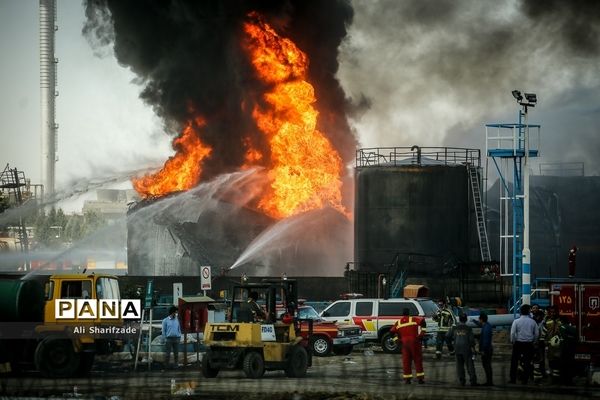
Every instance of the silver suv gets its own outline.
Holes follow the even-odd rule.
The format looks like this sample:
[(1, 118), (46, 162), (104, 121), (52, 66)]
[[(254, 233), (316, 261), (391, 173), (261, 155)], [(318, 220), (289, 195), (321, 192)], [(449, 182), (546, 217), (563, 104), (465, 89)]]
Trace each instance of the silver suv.
[(366, 341), (376, 341), (380, 343), (384, 352), (391, 353), (400, 352), (400, 347), (397, 342), (393, 340), (393, 335), (389, 332), (394, 323), (401, 318), (404, 309), (408, 308), (411, 316), (418, 316), (425, 317), (427, 326), (426, 341), (434, 337), (438, 329), (438, 325), (432, 318), (439, 310), (437, 304), (430, 299), (426, 298), (362, 299), (339, 300), (331, 304), (321, 312), (321, 319), (328, 321), (334, 321), (352, 323), (361, 327), (362, 333)]

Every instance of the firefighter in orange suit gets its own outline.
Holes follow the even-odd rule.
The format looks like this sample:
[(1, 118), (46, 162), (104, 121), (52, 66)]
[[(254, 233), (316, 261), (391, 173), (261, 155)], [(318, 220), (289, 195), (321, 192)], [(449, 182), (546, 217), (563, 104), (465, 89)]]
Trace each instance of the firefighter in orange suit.
[(422, 358), (422, 345), (421, 341), (426, 331), (426, 324), (424, 318), (416, 316), (409, 316), (409, 308), (404, 308), (402, 318), (395, 323), (390, 332), (395, 333), (399, 336), (402, 343), (403, 377), (406, 384), (410, 384), (413, 376), (412, 371), (412, 364), (414, 361), (417, 379), (420, 384), (424, 383), (424, 374)]

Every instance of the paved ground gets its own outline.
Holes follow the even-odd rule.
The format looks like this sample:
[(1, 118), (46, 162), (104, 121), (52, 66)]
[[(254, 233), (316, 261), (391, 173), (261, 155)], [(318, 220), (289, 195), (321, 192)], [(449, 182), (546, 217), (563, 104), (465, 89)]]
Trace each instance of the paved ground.
[[(187, 392), (195, 398), (243, 399), (291, 399), (295, 400), (312, 399), (459, 399), (467, 398), (506, 399), (579, 399), (600, 398), (600, 387), (586, 387), (584, 379), (579, 379), (573, 388), (547, 384), (539, 385), (507, 385), (509, 366), (508, 352), (501, 349), (493, 359), (495, 387), (460, 387), (457, 382), (453, 358), (447, 355), (441, 360), (435, 360), (432, 348), (425, 351), (426, 385), (406, 385), (402, 383), (401, 356), (384, 354), (376, 350), (372, 351), (357, 350), (348, 357), (313, 358), (314, 364), (305, 379), (289, 379), (280, 371), (267, 372), (263, 378), (258, 380), (246, 379), (241, 371), (221, 372), (217, 379), (206, 379), (202, 377), (197, 366), (190, 366), (176, 370), (159, 370), (132, 372), (130, 364), (98, 364), (89, 378), (56, 380), (44, 379), (34, 373), (24, 376), (4, 379), (7, 394), (12, 397), (59, 398), (74, 397), (74, 390), (80, 398), (103, 398), (138, 399), (180, 397)], [(171, 379), (175, 379), (176, 390), (183, 394), (171, 396)], [(483, 375), (480, 360), (476, 360), (477, 375), (482, 381)]]

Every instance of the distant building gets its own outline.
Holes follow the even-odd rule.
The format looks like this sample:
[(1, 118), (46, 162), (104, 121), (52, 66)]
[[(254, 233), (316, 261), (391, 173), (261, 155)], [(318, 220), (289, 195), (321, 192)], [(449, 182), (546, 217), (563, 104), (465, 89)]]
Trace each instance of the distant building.
[[(530, 181), (530, 222), (530, 239), (532, 278), (541, 277), (566, 277), (568, 273), (568, 259), (569, 249), (574, 245), (578, 247), (576, 276), (583, 278), (600, 278), (598, 266), (600, 262), (600, 209), (597, 204), (597, 200), (600, 196), (600, 176), (563, 176), (533, 175)], [(488, 235), (493, 256), (497, 259), (499, 255), (499, 214), (498, 205), (499, 182), (495, 182), (488, 192)], [(508, 247), (508, 257), (512, 257), (512, 247)]]
[(124, 218), (127, 212), (128, 204), (129, 203), (140, 199), (134, 189), (123, 190), (111, 189), (98, 189), (96, 192), (97, 196), (97, 200), (85, 200), (82, 211), (84, 212), (91, 211), (95, 212), (99, 214), (109, 221)]

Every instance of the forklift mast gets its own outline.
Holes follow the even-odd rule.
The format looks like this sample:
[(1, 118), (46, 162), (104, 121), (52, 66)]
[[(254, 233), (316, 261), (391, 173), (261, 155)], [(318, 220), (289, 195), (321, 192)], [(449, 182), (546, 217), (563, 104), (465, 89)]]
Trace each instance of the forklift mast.
[[(234, 311), (236, 302), (246, 301), (249, 297), (250, 293), (254, 291), (265, 296), (267, 316), (267, 321), (272, 323), (276, 321), (277, 317), (277, 303), (282, 304), (285, 310), (294, 317), (297, 316), (298, 306), (298, 302), (297, 281), (292, 279), (281, 280), (265, 279), (260, 282), (243, 284), (233, 286), (230, 307)], [(232, 322), (234, 313), (232, 311), (229, 316), (229, 322)]]

